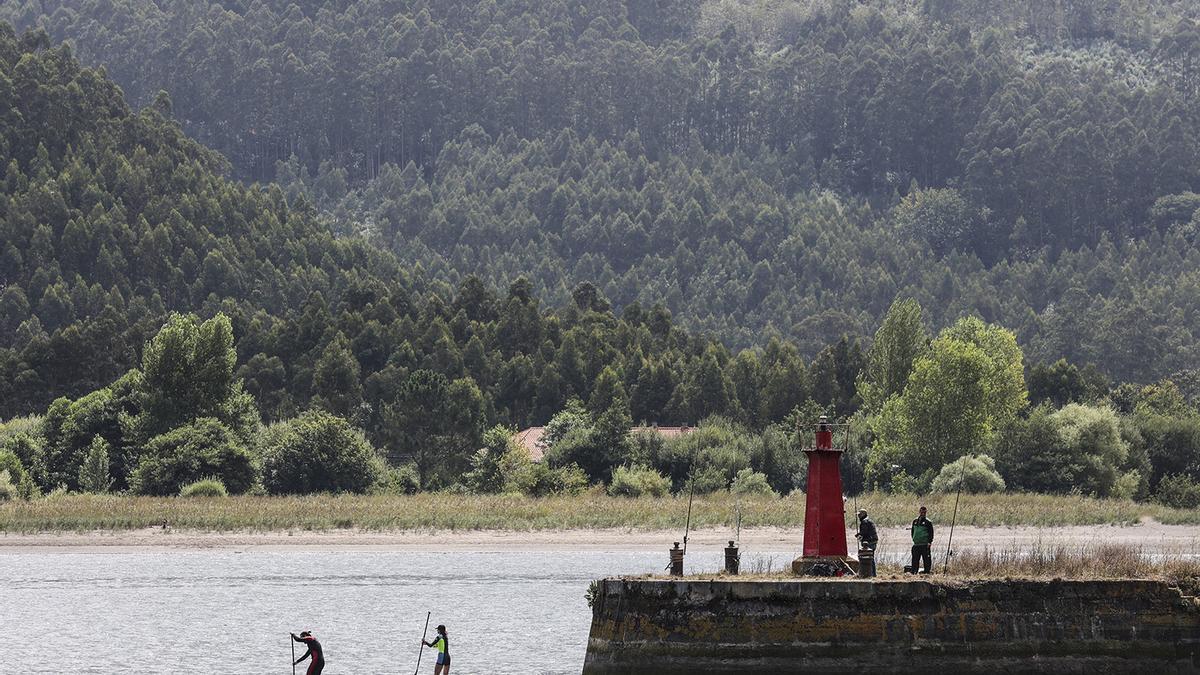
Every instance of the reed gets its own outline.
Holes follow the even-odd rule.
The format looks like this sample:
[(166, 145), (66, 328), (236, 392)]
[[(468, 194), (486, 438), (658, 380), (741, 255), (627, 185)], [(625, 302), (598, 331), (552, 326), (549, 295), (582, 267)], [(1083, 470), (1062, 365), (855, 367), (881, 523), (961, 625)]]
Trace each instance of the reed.
[[(621, 528), (642, 530), (683, 529), (687, 496), (632, 498), (609, 497), (596, 489), (581, 495), (538, 498), (515, 495), (470, 495), (439, 493), (408, 495), (319, 495), (296, 497), (241, 496), (201, 500), (110, 495), (56, 495), (31, 501), (0, 502), (0, 532), (124, 530), (157, 526), (165, 522), (176, 528), (215, 531), (258, 531), (358, 529), (369, 530), (535, 530)], [(1200, 510), (1181, 510), (1133, 501), (1022, 494), (964, 496), (957, 524), (981, 526), (1052, 526), (1135, 523), (1147, 517), (1169, 524), (1200, 524)], [(795, 527), (803, 524), (804, 500), (802, 493), (781, 497), (753, 497), (718, 494), (696, 497), (692, 514), (693, 528), (733, 526), (739, 500), (743, 527)], [(857, 500), (881, 527), (910, 523), (919, 504), (926, 504), (937, 522), (947, 525), (953, 496), (917, 497), (868, 493)]]
[[(896, 565), (881, 564), (876, 579), (886, 581), (915, 581), (952, 584), (991, 579), (1051, 580), (1058, 579), (1084, 580), (1139, 579), (1162, 580), (1180, 588), (1186, 596), (1200, 596), (1200, 557), (1185, 551), (1151, 553), (1139, 546), (1114, 544), (1082, 545), (1049, 544), (1038, 542), (1031, 545), (971, 550), (956, 554), (948, 575), (944, 574), (940, 565), (935, 566), (935, 574), (915, 576), (901, 572)], [(744, 566), (739, 580), (778, 580), (795, 578), (786, 566), (760, 565), (749, 569)], [(730, 579), (718, 572), (705, 572), (686, 577), (695, 580)], [(821, 578), (826, 581), (853, 581), (855, 577)], [(670, 578), (660, 575), (651, 575), (655, 578)]]
[(1200, 581), (1200, 557), (1179, 552), (1150, 554), (1140, 546), (1113, 544), (1079, 545), (1038, 543), (1021, 547), (987, 548), (964, 551), (955, 555), (951, 568), (951, 576), (975, 578), (1007, 578), (1011, 577), (1104, 579), (1111, 578), (1161, 578)]

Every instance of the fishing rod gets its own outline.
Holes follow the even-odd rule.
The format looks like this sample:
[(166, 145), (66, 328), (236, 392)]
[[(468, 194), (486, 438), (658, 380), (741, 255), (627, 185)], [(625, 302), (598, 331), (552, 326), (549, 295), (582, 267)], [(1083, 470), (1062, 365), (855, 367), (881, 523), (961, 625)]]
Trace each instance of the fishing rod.
[(740, 496), (736, 501), (736, 529), (735, 540), (740, 547), (740, 530), (742, 519), (742, 514), (740, 506)]
[(694, 475), (689, 480), (689, 497), (686, 521), (685, 522), (685, 533), (683, 539), (683, 551), (686, 556), (686, 553), (690, 528), (690, 518), (692, 510), (692, 505), (694, 493)]
[(423, 631), (416, 669), (413, 674), (416, 675), (419, 673), (421, 658), (423, 654), (423, 650), (426, 645), (425, 638), (427, 634), (427, 630), (431, 614), (431, 612), (427, 612), (427, 617)]
[(856, 539), (859, 543), (858, 545), (860, 549), (862, 548), (861, 531), (861, 520), (858, 516), (857, 497), (856, 493), (853, 498), (854, 502), (854, 516), (856, 524)]
[(965, 475), (967, 463), (965, 455), (962, 459), (963, 465), (960, 475), (960, 480), (956, 496), (955, 504), (953, 510), (951, 526), (947, 544), (947, 550), (946, 559), (944, 565), (944, 574), (948, 574), (949, 563), (952, 555), (952, 551), (951, 547), (956, 520), (957, 510), (965, 481)]
[[(854, 517), (856, 525), (856, 537), (857, 545), (860, 550), (862, 549), (861, 528), (861, 521), (858, 516), (857, 497), (857, 492), (853, 495)], [(850, 455), (850, 442), (849, 423), (847, 423), (845, 437), (846, 454)]]

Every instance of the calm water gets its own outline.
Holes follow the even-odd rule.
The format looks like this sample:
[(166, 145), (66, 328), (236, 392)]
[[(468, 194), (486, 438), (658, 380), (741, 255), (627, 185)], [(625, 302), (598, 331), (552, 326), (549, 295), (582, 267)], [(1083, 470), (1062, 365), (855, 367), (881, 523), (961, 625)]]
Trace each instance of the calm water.
[[(444, 622), (449, 628), (455, 674), (580, 673), (591, 616), (584, 596), (590, 580), (609, 575), (657, 572), (666, 564), (666, 554), (641, 552), (431, 553), (381, 552), (192, 552), (109, 554), (0, 554), (0, 657), (9, 673), (291, 673), (289, 631), (312, 629), (327, 651), (326, 673), (406, 673), (414, 671), (426, 611), (433, 611), (431, 626)], [(719, 552), (688, 552), (688, 572), (716, 570), (721, 564)], [(787, 565), (789, 553), (746, 556), (742, 568)], [(421, 670), (433, 672), (428, 649)]]

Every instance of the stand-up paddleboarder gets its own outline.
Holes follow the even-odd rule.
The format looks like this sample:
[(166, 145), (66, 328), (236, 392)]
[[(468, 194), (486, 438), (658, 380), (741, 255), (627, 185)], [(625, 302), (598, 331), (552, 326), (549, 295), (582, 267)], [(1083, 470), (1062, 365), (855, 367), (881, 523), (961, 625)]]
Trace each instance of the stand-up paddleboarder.
[(307, 646), (307, 652), (293, 663), (298, 664), (306, 659), (311, 657), (311, 661), (305, 675), (320, 675), (325, 665), (325, 661), (321, 644), (309, 631), (302, 631), (299, 636), (292, 634), (291, 636), (294, 641), (302, 643)]
[(437, 625), (436, 630), (437, 634), (433, 640), (427, 642), (423, 641), (423, 645), (438, 649), (438, 654), (434, 672), (435, 675), (449, 675), (451, 659), (448, 644), (448, 634), (445, 625)]

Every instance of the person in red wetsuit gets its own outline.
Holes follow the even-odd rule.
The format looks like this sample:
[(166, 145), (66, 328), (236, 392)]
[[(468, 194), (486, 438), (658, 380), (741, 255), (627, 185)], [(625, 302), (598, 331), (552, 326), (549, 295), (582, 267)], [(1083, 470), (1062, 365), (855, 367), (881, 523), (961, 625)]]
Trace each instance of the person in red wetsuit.
[(307, 646), (307, 652), (294, 663), (298, 664), (311, 656), (311, 661), (306, 673), (308, 675), (319, 675), (323, 670), (325, 663), (323, 653), (323, 649), (319, 641), (312, 635), (310, 631), (302, 631), (299, 636), (292, 634), (291, 636), (294, 641), (302, 643)]

